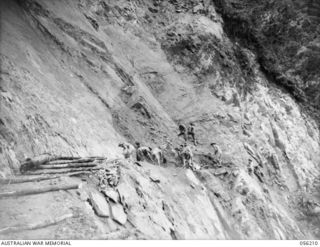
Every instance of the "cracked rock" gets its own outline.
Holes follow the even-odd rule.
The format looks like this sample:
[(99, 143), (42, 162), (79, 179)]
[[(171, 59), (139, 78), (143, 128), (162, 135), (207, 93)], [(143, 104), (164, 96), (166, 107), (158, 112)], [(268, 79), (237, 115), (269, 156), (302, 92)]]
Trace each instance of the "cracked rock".
[(108, 217), (110, 216), (110, 212), (108, 203), (107, 202), (103, 196), (97, 192), (91, 192), (90, 195), (90, 200), (91, 204), (95, 211), (98, 216), (103, 217)]
[(116, 203), (119, 202), (119, 194), (115, 191), (111, 189), (107, 188), (108, 189), (105, 189), (101, 192), (114, 202)]
[(124, 225), (127, 221), (127, 216), (121, 204), (116, 204), (112, 203), (111, 206), (111, 212), (113, 220), (122, 225)]

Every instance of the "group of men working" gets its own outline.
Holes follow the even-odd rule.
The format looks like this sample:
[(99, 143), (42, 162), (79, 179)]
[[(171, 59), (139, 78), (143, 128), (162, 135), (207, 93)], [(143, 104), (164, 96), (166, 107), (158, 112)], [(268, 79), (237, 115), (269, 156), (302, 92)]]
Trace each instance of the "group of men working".
[[(142, 161), (144, 160), (158, 164), (159, 166), (162, 164), (167, 162), (167, 160), (161, 147), (152, 148), (147, 146), (141, 146), (139, 142), (136, 142), (134, 147), (131, 143), (120, 143), (119, 145), (123, 150), (123, 154), (126, 159), (134, 160), (134, 156), (136, 156), (136, 161)], [(195, 137), (194, 124), (190, 123), (187, 129), (183, 124), (179, 124), (179, 130), (178, 137), (182, 136), (184, 140), (184, 144), (181, 144), (179, 148), (175, 148), (174, 151), (181, 162), (184, 168), (189, 168), (193, 170), (195, 169), (193, 158), (193, 153), (191, 147), (188, 143), (188, 140), (191, 140), (194, 145), (197, 145)], [(214, 163), (220, 164), (221, 156), (221, 151), (216, 143), (211, 143), (210, 145), (213, 149)]]
[[(184, 145), (180, 145), (180, 156), (182, 159), (183, 165), (184, 167), (188, 166), (192, 169), (194, 168), (193, 163), (193, 155), (190, 146), (186, 143), (190, 140), (196, 147), (197, 143), (195, 136), (194, 124), (193, 123), (189, 123), (188, 128), (183, 124), (179, 124), (179, 131), (178, 137), (182, 136), (185, 142)], [(221, 161), (221, 150), (217, 144), (215, 143), (211, 143), (210, 146), (213, 150), (213, 159), (214, 163), (220, 165)]]
[(179, 127), (180, 134), (179, 132), (178, 137), (183, 136), (185, 142), (186, 142), (190, 139), (188, 138), (191, 137), (191, 139), (194, 145), (196, 146), (197, 144), (195, 139), (194, 124), (192, 123), (190, 123), (187, 129), (184, 124), (180, 124)]
[(132, 144), (128, 143), (119, 143), (121, 144), (117, 145), (123, 149), (123, 154), (126, 159), (131, 159), (133, 162), (134, 158), (134, 155), (136, 155), (136, 161), (141, 161), (145, 160), (150, 162), (154, 162), (158, 164), (159, 166), (162, 164), (167, 162), (166, 158), (164, 156), (162, 149), (159, 147), (153, 148), (145, 146), (141, 146), (139, 142), (135, 142), (135, 148)]
[[(155, 163), (159, 165), (164, 164), (168, 161), (167, 160), (161, 148), (159, 147), (153, 148), (146, 146), (141, 146), (139, 142), (136, 142), (134, 147), (132, 144), (128, 143), (121, 143), (117, 146), (122, 147), (123, 151), (124, 158), (129, 159), (133, 161), (136, 160), (137, 162), (142, 161), (147, 161)], [(183, 165), (183, 167), (185, 167), (193, 169), (193, 154), (190, 147), (185, 143), (175, 150)]]
[[(120, 143), (119, 145), (123, 150), (123, 154), (126, 159), (131, 159), (132, 161), (136, 160), (137, 162), (142, 161), (146, 161), (154, 163), (160, 165), (168, 162), (161, 147), (157, 147), (153, 148), (146, 146), (141, 146), (139, 142), (136, 142), (134, 147), (131, 143)], [(190, 139), (195, 146), (197, 145), (195, 137), (194, 124), (190, 123), (187, 129), (183, 124), (179, 124), (179, 130), (178, 137), (183, 137), (184, 143), (180, 145), (180, 147), (173, 150), (178, 158), (181, 162), (184, 168), (188, 168), (194, 170), (196, 169), (193, 160), (193, 154), (191, 146), (187, 143)], [(221, 150), (217, 144), (213, 142), (209, 146), (214, 150), (210, 154), (214, 164), (219, 167), (221, 164), (221, 158), (222, 154)], [(255, 174), (263, 184), (263, 174), (259, 168), (259, 166), (253, 166), (252, 159), (249, 159), (248, 170), (249, 175)], [(136, 158), (134, 159), (134, 155)]]

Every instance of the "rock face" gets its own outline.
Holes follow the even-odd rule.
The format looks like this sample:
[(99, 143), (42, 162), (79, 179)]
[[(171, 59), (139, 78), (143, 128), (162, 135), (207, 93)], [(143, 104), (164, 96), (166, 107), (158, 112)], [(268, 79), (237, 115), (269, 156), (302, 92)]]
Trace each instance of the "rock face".
[(100, 194), (96, 192), (91, 192), (90, 195), (90, 201), (92, 205), (93, 208), (98, 216), (105, 217), (109, 217), (110, 215), (110, 211), (109, 206), (105, 198)]
[(116, 204), (111, 203), (111, 208), (112, 216), (113, 220), (122, 225), (124, 225), (127, 221), (127, 217), (126, 213), (125, 213), (122, 205), (115, 203)]
[[(118, 200), (119, 209), (111, 209), (120, 224), (114, 223), (110, 217), (101, 218), (96, 216), (86, 202), (76, 194), (59, 192), (23, 199), (0, 201), (0, 221), (4, 228), (16, 224), (18, 220), (27, 224), (32, 218), (58, 214), (61, 210), (75, 210), (78, 216), (51, 228), (7, 235), (12, 238), (73, 238), (111, 238), (109, 234), (124, 239), (302, 239), (319, 238), (319, 188), (320, 136), (318, 123), (311, 113), (318, 104), (319, 85), (318, 54), (318, 19), (301, 17), (301, 22), (292, 14), (282, 26), (281, 12), (297, 11), (297, 5), (285, 5), (271, 1), (244, 1), (240, 4), (227, 0), (213, 1), (148, 1), (79, 0), (75, 1), (18, 0), (0, 2), (1, 19), (0, 140), (0, 173), (3, 178), (18, 174), (21, 160), (47, 153), (68, 156), (106, 156), (111, 159), (122, 157), (118, 143), (138, 141), (152, 147), (163, 146), (168, 162), (161, 167), (141, 161), (139, 166), (129, 161), (121, 160), (121, 176), (114, 191), (118, 191), (119, 198), (113, 193), (101, 198)], [(183, 169), (173, 150), (184, 142), (178, 136), (178, 124), (194, 122), (198, 145), (193, 148), (195, 162), (202, 168), (196, 171)], [(211, 142), (216, 142), (222, 151), (221, 167), (216, 167), (211, 156)], [(298, 45), (293, 35), (296, 27), (304, 37)], [(282, 41), (269, 39), (279, 33)], [(251, 159), (252, 173), (248, 174), (249, 159)], [(10, 189), (5, 186), (0, 190)]]
[(215, 3), (225, 22), (226, 30), (232, 37), (246, 47), (256, 50), (259, 58), (259, 62), (265, 72), (277, 83), (285, 87), (294, 97), (300, 101), (307, 101), (309, 106), (312, 105), (319, 109), (320, 97), (319, 84), (320, 72), (319, 68), (320, 64), (320, 4), (318, 1), (306, 0), (299, 1), (295, 0), (281, 1), (254, 1), (247, 0), (240, 3), (235, 3), (231, 0), (216, 0)]

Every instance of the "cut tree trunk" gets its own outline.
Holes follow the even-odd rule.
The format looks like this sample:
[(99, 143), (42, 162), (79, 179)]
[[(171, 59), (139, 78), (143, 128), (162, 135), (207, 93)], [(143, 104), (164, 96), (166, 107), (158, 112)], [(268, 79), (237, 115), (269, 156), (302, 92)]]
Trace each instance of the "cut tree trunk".
[(91, 174), (91, 171), (80, 171), (78, 172), (74, 172), (65, 174), (65, 175), (70, 177), (86, 174)]
[(59, 160), (76, 160), (83, 159), (80, 157), (71, 157), (59, 156), (44, 154), (46, 155), (40, 155), (35, 157), (31, 159), (32, 158), (25, 160), (22, 164), (22, 165), (27, 164), (34, 163), (32, 164), (39, 165), (44, 164), (52, 161)]
[(80, 163), (87, 163), (92, 162), (96, 159), (90, 158), (85, 158), (85, 159), (69, 160), (62, 160), (58, 159), (60, 160), (51, 161), (48, 163), (42, 165), (49, 165), (64, 164)]
[(4, 179), (0, 179), (0, 184), (14, 184), (19, 183), (32, 182), (36, 181), (49, 180), (61, 177), (59, 176), (47, 176), (47, 175), (45, 176), (27, 177), (17, 177)]
[(46, 169), (34, 171), (30, 171), (25, 173), (25, 174), (30, 175), (34, 175), (51, 174), (60, 174), (76, 172), (85, 171), (92, 171), (102, 169), (101, 167), (90, 167), (86, 168), (80, 167), (82, 168), (69, 168), (54, 170), (50, 169)]
[(63, 190), (67, 190), (78, 189), (80, 186), (80, 184), (76, 183), (78, 184), (60, 185), (54, 185), (37, 188), (25, 189), (13, 191), (0, 192), (0, 199), (8, 197), (22, 196), (29, 195), (38, 194), (43, 193), (56, 191)]
[(66, 156), (65, 156), (55, 156), (49, 161), (62, 160), (78, 160), (83, 158), (81, 157)]
[(61, 163), (62, 164), (51, 164), (41, 165), (37, 168), (40, 169), (55, 169), (72, 168), (89, 167), (94, 167), (98, 165), (95, 163), (69, 163), (65, 164)]
[(93, 157), (79, 158), (70, 160), (62, 158), (58, 158), (53, 160), (50, 160), (50, 162), (43, 165), (50, 164), (60, 164), (77, 163), (81, 163), (92, 162), (96, 160), (105, 160), (108, 158), (104, 157), (97, 157), (91, 156)]
[(33, 230), (46, 227), (57, 224), (69, 218), (75, 217), (72, 215), (74, 214), (66, 214), (55, 219), (51, 219), (45, 220), (45, 221), (27, 225), (6, 227), (7, 228), (0, 229), (0, 234), (6, 234), (12, 232), (16, 232), (26, 230)]
[(23, 183), (32, 182), (36, 182), (45, 180), (49, 180), (58, 178), (65, 177), (70, 176), (68, 177), (75, 176), (76, 176), (84, 174), (89, 174), (92, 172), (89, 170), (85, 170), (83, 171), (72, 172), (70, 173), (66, 173), (59, 175), (45, 175), (41, 176), (41, 175), (30, 177), (16, 177), (12, 178), (0, 179), (0, 184), (7, 184), (5, 185), (12, 184)]

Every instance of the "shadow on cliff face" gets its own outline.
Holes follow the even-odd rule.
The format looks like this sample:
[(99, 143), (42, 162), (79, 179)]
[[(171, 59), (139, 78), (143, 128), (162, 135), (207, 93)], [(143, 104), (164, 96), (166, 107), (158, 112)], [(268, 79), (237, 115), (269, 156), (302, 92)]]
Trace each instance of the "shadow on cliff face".
[(319, 85), (318, 83), (320, 74), (318, 69), (320, 65), (319, 41), (320, 5), (314, 1), (285, 1), (281, 2), (267, 1), (246, 1), (237, 4), (227, 0), (216, 0), (214, 2), (217, 7), (218, 12), (223, 16), (225, 30), (229, 36), (257, 54), (259, 63), (265, 74), (269, 77), (271, 82), (283, 87), (300, 102), (304, 102), (317, 108), (319, 105)]

